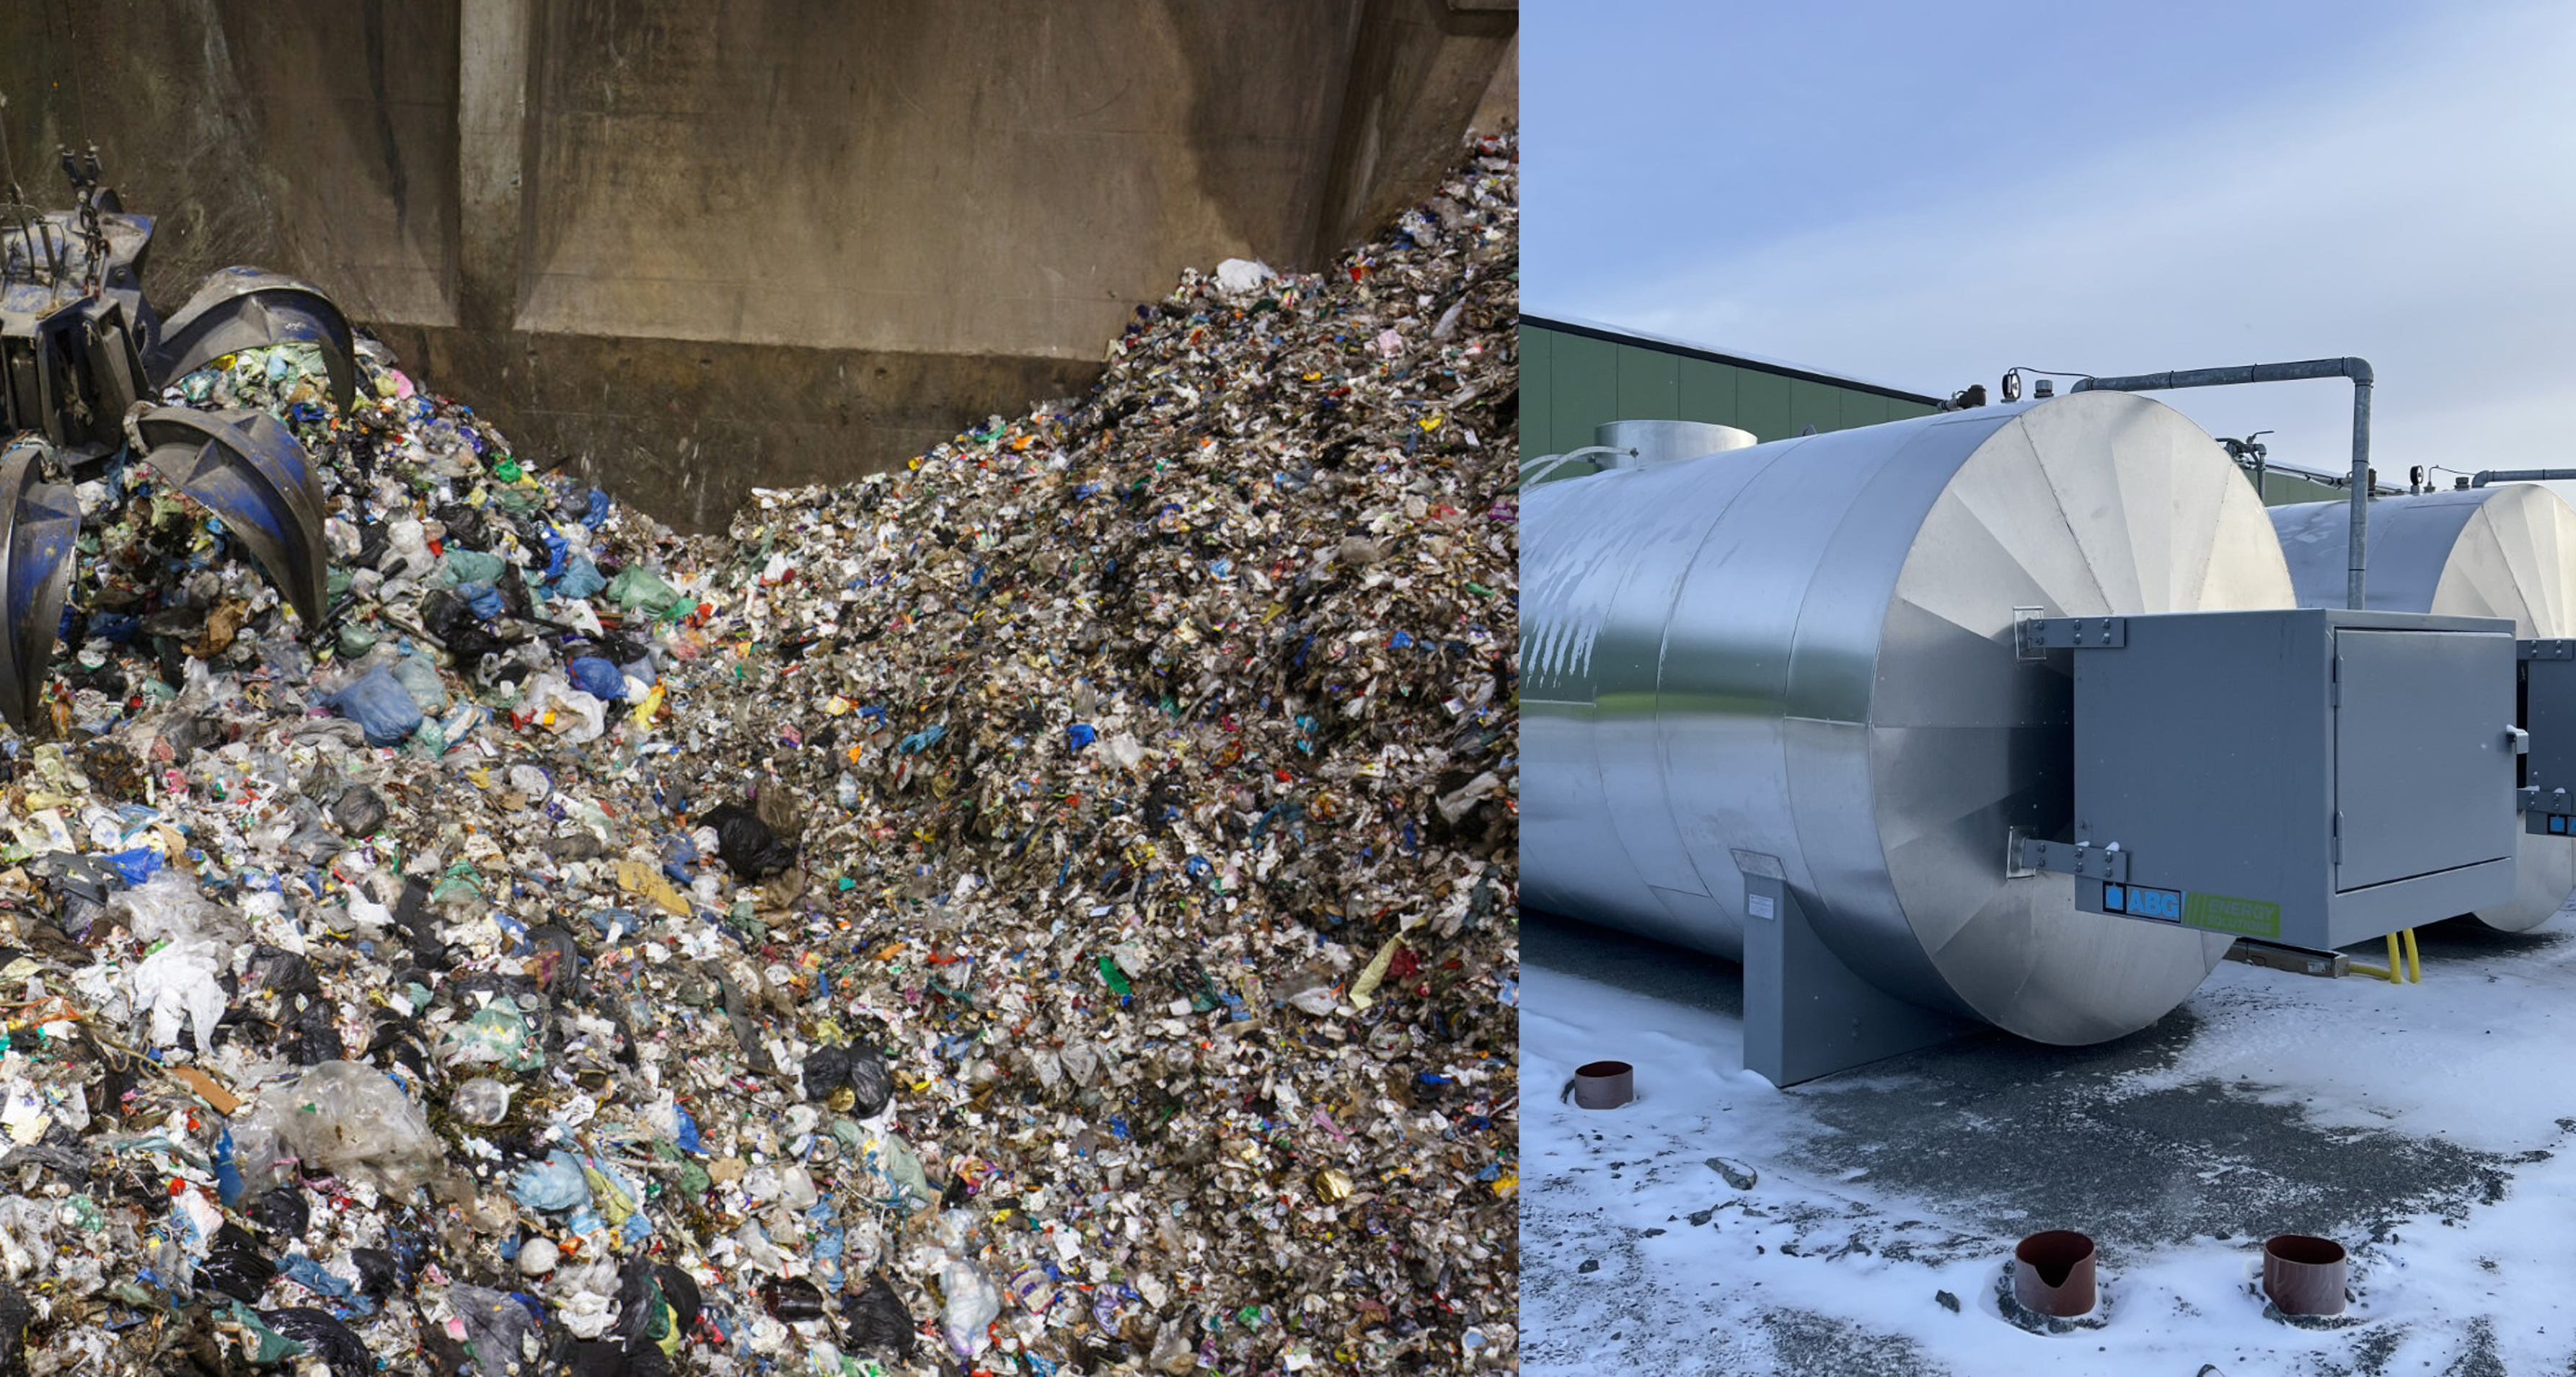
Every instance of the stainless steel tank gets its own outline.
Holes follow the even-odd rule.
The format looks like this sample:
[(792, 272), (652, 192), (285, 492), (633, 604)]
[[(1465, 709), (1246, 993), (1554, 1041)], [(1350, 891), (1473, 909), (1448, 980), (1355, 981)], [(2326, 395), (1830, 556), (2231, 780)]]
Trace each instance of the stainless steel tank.
[[(2366, 602), (2373, 609), (2508, 618), (2522, 637), (2560, 638), (2576, 634), (2576, 509), (2547, 489), (2529, 483), (2381, 498), (2370, 503)], [(2350, 504), (2338, 501), (2272, 508), (2271, 514), (2302, 605), (2344, 606)], [(2550, 920), (2576, 887), (2576, 856), (2565, 839), (2524, 835), (2518, 853), (2516, 894), (2504, 904), (2475, 912), (2481, 922), (2506, 931), (2524, 931)]]
[(2186, 998), (2224, 954), (2229, 938), (2075, 911), (2068, 876), (2004, 877), (2008, 826), (2055, 835), (2072, 820), (2064, 665), (2018, 658), (2012, 631), (2017, 606), (2070, 615), (2293, 606), (2290, 578), (2257, 497), (2215, 443), (2176, 411), (2131, 393), (2092, 392), (1785, 440), (1679, 464), (1603, 473), (1525, 493), (1522, 583), (1524, 902), (1741, 960), (1742, 851), (1776, 857), (1835, 954), (1878, 987), (1924, 1006), (1979, 1018), (2032, 1039), (2075, 1045), (2140, 1029)]
[(1594, 445), (1622, 452), (1622, 457), (1603, 464), (1605, 468), (1636, 467), (1690, 459), (1709, 454), (1751, 447), (1759, 441), (1752, 432), (1715, 423), (1677, 420), (1621, 420), (1596, 425)]

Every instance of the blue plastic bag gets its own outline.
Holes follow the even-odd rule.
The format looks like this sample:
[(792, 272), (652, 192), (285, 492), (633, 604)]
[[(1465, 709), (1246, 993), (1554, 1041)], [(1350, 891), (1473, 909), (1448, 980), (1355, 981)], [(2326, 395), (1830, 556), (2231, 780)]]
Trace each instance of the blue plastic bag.
[(900, 752), (908, 754), (918, 753), (937, 743), (945, 736), (947, 729), (945, 725), (935, 725), (902, 739), (898, 746)]
[(532, 1164), (522, 1169), (510, 1189), (512, 1195), (525, 1207), (542, 1211), (560, 1211), (587, 1204), (591, 1194), (579, 1160), (565, 1150), (555, 1149), (546, 1161)]
[(603, 657), (585, 656), (569, 660), (567, 667), (569, 677), (574, 687), (604, 701), (622, 701), (628, 696), (626, 681), (617, 666)]
[(607, 586), (607, 579), (602, 576), (588, 557), (574, 554), (567, 560), (565, 568), (553, 586), (554, 595), (574, 599), (589, 599)]
[(125, 884), (139, 887), (164, 867), (161, 854), (146, 846), (107, 855), (108, 862), (115, 867)]
[(500, 615), (506, 608), (505, 600), (493, 584), (486, 582), (470, 582), (457, 585), (455, 592), (477, 618), (487, 620)]
[(570, 556), (570, 542), (556, 529), (550, 525), (542, 528), (541, 537), (549, 553), (549, 561), (544, 576), (545, 581), (555, 580), (564, 573)]
[(423, 722), (423, 712), (408, 690), (382, 666), (377, 667), (353, 684), (328, 698), (328, 706), (340, 715), (361, 724), (368, 744), (381, 747), (399, 745), (413, 734)]

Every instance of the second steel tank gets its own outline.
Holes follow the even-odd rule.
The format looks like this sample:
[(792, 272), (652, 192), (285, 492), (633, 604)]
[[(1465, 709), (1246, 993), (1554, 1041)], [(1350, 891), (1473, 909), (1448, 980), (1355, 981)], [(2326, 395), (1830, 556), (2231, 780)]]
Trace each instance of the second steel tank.
[(2076, 912), (2068, 876), (2005, 877), (2008, 828), (2059, 835), (2072, 823), (2066, 666), (2016, 653), (2016, 608), (2061, 616), (2294, 606), (2290, 578), (2260, 502), (2213, 440), (2174, 410), (2131, 393), (2091, 392), (1791, 439), (1671, 465), (1608, 472), (1526, 492), (1522, 536), (1523, 882), (1526, 903), (1741, 959), (1743, 856), (1775, 857), (1837, 957), (1890, 994), (2053, 1043), (2097, 1042), (2145, 1027), (2187, 997), (2226, 952), (2228, 937)]
[[(2379, 498), (2369, 506), (2366, 596), (2371, 609), (2512, 619), (2521, 638), (2576, 637), (2576, 510), (2549, 489), (2530, 484), (2508, 485)], [(2304, 606), (2343, 606), (2346, 600), (2349, 503), (2336, 501), (2280, 507), (2271, 511), (2297, 594)], [(2475, 912), (2483, 923), (2503, 931), (2524, 931), (2549, 921), (2576, 887), (2576, 849), (2564, 838), (2525, 835), (2520, 838), (2516, 893), (2510, 901)]]

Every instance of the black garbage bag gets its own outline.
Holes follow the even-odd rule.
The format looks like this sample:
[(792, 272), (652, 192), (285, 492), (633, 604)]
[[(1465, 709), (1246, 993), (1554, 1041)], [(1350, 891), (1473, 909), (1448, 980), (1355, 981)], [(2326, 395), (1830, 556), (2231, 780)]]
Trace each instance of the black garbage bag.
[(300, 1186), (290, 1183), (272, 1188), (253, 1201), (246, 1212), (255, 1224), (289, 1242), (300, 1239), (311, 1222), (309, 1205)]
[(544, 993), (553, 994), (572, 986), (583, 964), (577, 943), (570, 932), (557, 925), (545, 924), (530, 930), (526, 940), (540, 977), (540, 988)]
[(720, 859), (739, 877), (757, 881), (792, 868), (796, 863), (796, 848), (780, 841), (770, 827), (750, 809), (730, 803), (707, 813), (701, 821), (718, 830)]
[(655, 1265), (639, 1255), (624, 1266), (618, 1297), (619, 1319), (616, 1336), (630, 1355), (658, 1350), (659, 1343), (673, 1332), (672, 1321)]
[(345, 1047), (331, 1006), (317, 1000), (303, 1003), (287, 1027), (288, 1035), (283, 1051), (298, 1066), (310, 1066), (341, 1059), (345, 1053)]
[(785, 1323), (796, 1323), (821, 1319), (825, 1316), (826, 1299), (820, 1289), (811, 1281), (801, 1278), (773, 1277), (762, 1284), (761, 1295), (764, 1306), (774, 1317)]
[(361, 839), (372, 835), (383, 827), (388, 817), (388, 808), (379, 794), (370, 787), (359, 785), (345, 789), (332, 806), (332, 819), (344, 836), (354, 839)]
[(322, 1309), (310, 1307), (286, 1307), (273, 1311), (257, 1312), (261, 1321), (278, 1333), (303, 1345), (308, 1353), (320, 1357), (334, 1377), (370, 1377), (376, 1366), (374, 1357), (363, 1341), (344, 1324)]
[(487, 520), (480, 509), (464, 503), (455, 503), (437, 509), (434, 513), (447, 529), (444, 544), (451, 548), (487, 549)]
[(827, 1098), (840, 1086), (847, 1083), (848, 1057), (853, 1049), (839, 1046), (820, 1046), (809, 1051), (802, 1064), (803, 1085), (808, 1099), (819, 1100)]
[(643, 642), (616, 635), (602, 634), (589, 638), (585, 653), (606, 659), (621, 667), (645, 659), (650, 649)]
[(258, 1239), (238, 1224), (227, 1223), (220, 1230), (200, 1268), (203, 1284), (223, 1294), (246, 1303), (255, 1302), (275, 1277), (278, 1268), (262, 1249)]
[(846, 1347), (860, 1351), (883, 1351), (908, 1360), (919, 1338), (913, 1319), (883, 1272), (875, 1274), (867, 1288), (843, 1301)]
[(870, 1044), (817, 1047), (808, 1053), (801, 1068), (806, 1097), (817, 1102), (826, 1099), (845, 1085), (855, 1093), (851, 1113), (859, 1119), (872, 1118), (884, 1108), (892, 1091), (891, 1072), (881, 1051)]
[(673, 1371), (669, 1359), (657, 1349), (647, 1349), (640, 1353), (630, 1353), (614, 1339), (584, 1340), (567, 1337), (560, 1355), (542, 1371), (567, 1377), (667, 1377)]
[(463, 600), (444, 589), (432, 591), (421, 600), (420, 611), (423, 627), (461, 663), (470, 663), (487, 654), (496, 654), (508, 650), (513, 642), (496, 634), (482, 623)]
[(850, 1048), (851, 1056), (847, 1077), (856, 1094), (851, 1113), (861, 1120), (872, 1118), (883, 1110), (890, 1098), (893, 1086), (891, 1071), (882, 1052), (871, 1044), (857, 1044)]
[(496, 587), (503, 600), (506, 615), (524, 619), (533, 617), (535, 612), (528, 585), (515, 568), (505, 569)]
[(282, 997), (301, 994), (318, 996), (322, 991), (307, 959), (300, 955), (262, 943), (254, 947), (241, 993), (269, 992)]
[(26, 1377), (25, 1332), (35, 1309), (18, 1287), (0, 1278), (0, 1377)]
[(381, 1300), (388, 1298), (400, 1281), (400, 1267), (394, 1255), (386, 1249), (362, 1247), (352, 1250), (351, 1257), (358, 1273), (359, 1292), (372, 1299)]
[(395, 924), (418, 965), (425, 971), (443, 971), (451, 965), (446, 946), (438, 932), (438, 925), (429, 911), (430, 889), (422, 880), (408, 880), (395, 906), (394, 915)]
[(685, 1272), (668, 1264), (657, 1264), (653, 1272), (673, 1313), (675, 1329), (684, 1336), (694, 1328), (702, 1311), (702, 1297), (698, 1284)]

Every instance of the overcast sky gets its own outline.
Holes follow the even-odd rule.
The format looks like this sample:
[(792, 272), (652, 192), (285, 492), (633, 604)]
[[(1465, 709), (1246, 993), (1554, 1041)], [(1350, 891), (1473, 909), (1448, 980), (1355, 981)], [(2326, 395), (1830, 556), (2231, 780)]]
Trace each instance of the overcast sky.
[[(2386, 482), (2418, 463), (2467, 470), (2576, 464), (2576, 4), (2198, 3), (2031, 5), (1532, 0), (1523, 6), (1524, 310), (1615, 324), (1942, 396), (2018, 365), (2106, 374), (2358, 354), (2377, 368), (2373, 461)], [(2350, 387), (2337, 381), (2156, 394), (2223, 436), (2270, 427), (2275, 462), (2338, 471), (2349, 463)]]

